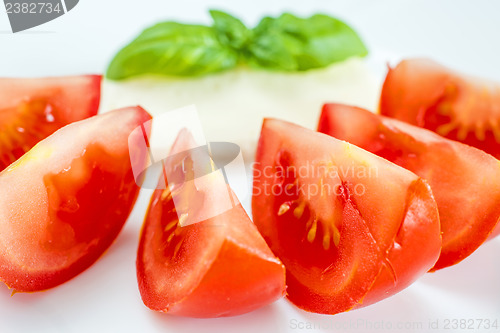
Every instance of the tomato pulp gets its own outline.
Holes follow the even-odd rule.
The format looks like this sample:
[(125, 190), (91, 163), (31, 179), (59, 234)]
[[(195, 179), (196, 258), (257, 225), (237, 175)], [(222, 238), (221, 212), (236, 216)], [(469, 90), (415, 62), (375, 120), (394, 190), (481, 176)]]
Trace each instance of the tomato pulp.
[[(119, 110), (70, 124), (43, 140), (0, 174), (0, 279), (17, 292), (30, 292), (43, 290), (54, 287), (76, 276), (97, 260), (116, 238), (134, 205), (139, 189), (134, 180), (128, 147), (129, 135), (133, 129), (150, 119), (149, 113), (138, 107)], [(140, 138), (132, 139), (130, 143), (139, 142)], [(131, 161), (136, 164), (146, 162), (144, 161)]]
[(443, 242), (440, 257), (433, 269), (434, 270), (454, 265), (473, 253), (488, 237), (500, 218), (500, 162), (488, 154), (478, 149), (442, 137), (430, 131), (390, 118), (380, 116), (359, 108), (336, 104), (326, 104), (321, 115), (318, 130), (341, 140), (345, 140), (410, 170), (428, 181), (438, 204)]
[[(142, 298), (146, 306), (154, 310), (182, 316), (197, 317), (215, 317), (236, 315), (248, 312), (281, 298), (285, 292), (285, 270), (280, 260), (275, 257), (224, 180), (221, 174), (212, 172), (202, 177), (192, 179), (193, 170), (201, 167), (188, 151), (195, 146), (190, 133), (182, 130), (172, 149), (172, 154), (187, 152), (179, 159), (167, 159), (164, 170), (172, 170), (169, 175), (159, 181), (159, 188), (154, 192), (142, 230), (137, 259), (137, 277)], [(190, 218), (205, 216), (196, 223), (188, 223)], [(220, 209), (228, 200), (233, 203), (226, 208)], [(166, 188), (162, 188), (161, 184), (166, 184)]]
[(409, 59), (401, 62), (394, 68), (390, 68), (382, 88), (380, 103), (380, 114), (401, 120), (417, 126), (426, 128), (450, 139), (462, 142), (485, 151), (498, 159), (500, 155), (500, 83), (461, 74), (445, 67), (433, 61), (425, 59)]
[(0, 138), (0, 172), (32, 148), (36, 143), (45, 138), (60, 128), (70, 123), (96, 115), (99, 108), (101, 76), (97, 75), (88, 75), (84, 76), (25, 79), (0, 78)]
[(430, 189), (426, 182), (411, 172), (350, 144), (284, 121), (267, 119), (263, 125), (256, 156), (252, 206), (254, 222), (274, 253), (283, 261), (287, 271), (288, 298), (300, 308), (317, 313), (334, 314), (376, 302), (405, 288), (434, 265), (439, 255), (441, 241), (437, 208)]

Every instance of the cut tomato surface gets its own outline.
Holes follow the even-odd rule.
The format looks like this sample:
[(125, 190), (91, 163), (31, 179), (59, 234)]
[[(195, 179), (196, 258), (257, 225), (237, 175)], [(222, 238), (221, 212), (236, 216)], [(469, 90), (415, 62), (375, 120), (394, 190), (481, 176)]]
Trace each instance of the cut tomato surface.
[(381, 114), (401, 120), (417, 126), (426, 128), (450, 139), (462, 142), (485, 151), (500, 159), (500, 83), (461, 74), (445, 67), (433, 61), (425, 59), (409, 59), (401, 62), (394, 68), (390, 68), (382, 88), (380, 103)]
[(439, 255), (441, 244), (437, 207), (428, 184), (413, 173), (353, 145), (284, 121), (266, 119), (263, 124), (255, 162), (252, 210), (255, 224), (273, 251), (284, 262), (287, 272), (288, 298), (300, 308), (317, 313), (334, 314), (376, 302), (405, 288), (434, 265)]
[(36, 143), (45, 138), (60, 128), (70, 123), (96, 115), (99, 107), (101, 84), (101, 75), (88, 75), (86, 76), (60, 77), (29, 79), (0, 78), (0, 171), (4, 169), (33, 147)]
[[(138, 106), (114, 111), (70, 124), (40, 142), (21, 158), (0, 173), (0, 279), (17, 292), (39, 291), (54, 287), (70, 279), (86, 269), (99, 258), (117, 236), (133, 207), (139, 191), (134, 179), (129, 154), (128, 139), (132, 130), (150, 118), (149, 114)], [(130, 139), (131, 144), (140, 142)]]
[(437, 203), (440, 216), (443, 243), (440, 257), (433, 269), (435, 270), (456, 264), (471, 254), (486, 240), (500, 219), (500, 162), (490, 155), (480, 150), (458, 142), (444, 138), (430, 131), (394, 119), (381, 116), (359, 108), (336, 104), (326, 104), (321, 115), (318, 130), (341, 140), (345, 140), (410, 170), (429, 182)]
[[(141, 234), (137, 260), (137, 274), (140, 292), (145, 305), (154, 310), (182, 316), (199, 317), (215, 317), (236, 315), (248, 312), (281, 298), (285, 292), (285, 269), (279, 259), (275, 257), (236, 198), (220, 173), (215, 172), (193, 179), (193, 171), (199, 161), (192, 157), (189, 151), (195, 145), (189, 132), (182, 130), (172, 149), (172, 154), (186, 153), (179, 158), (168, 158), (164, 168), (171, 170), (165, 180), (160, 180), (158, 189), (154, 192)], [(202, 216), (206, 218), (196, 223), (190, 223), (189, 219)], [(165, 181), (167, 185), (165, 189), (161, 188)], [(232, 203), (227, 207), (228, 200)]]

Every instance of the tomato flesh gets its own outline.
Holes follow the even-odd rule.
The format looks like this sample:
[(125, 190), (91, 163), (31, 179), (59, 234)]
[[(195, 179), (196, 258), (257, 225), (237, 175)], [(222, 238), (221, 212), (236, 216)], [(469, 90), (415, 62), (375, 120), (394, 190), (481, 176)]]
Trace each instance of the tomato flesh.
[[(195, 179), (194, 184), (182, 180), (186, 175), (181, 173), (180, 180), (162, 180), (158, 183), (166, 182), (167, 189), (155, 189), (142, 230), (137, 259), (137, 273), (139, 288), (144, 304), (151, 309), (176, 315), (194, 317), (209, 317), (232, 316), (248, 312), (281, 298), (285, 292), (285, 271), (283, 265), (273, 254), (236, 198), (234, 207), (196, 223), (183, 225), (179, 218), (189, 218), (200, 213), (210, 211), (226, 199), (230, 188), (217, 181), (217, 176), (210, 174), (206, 177)], [(173, 151), (183, 151), (193, 147), (192, 137), (182, 131), (174, 145)], [(166, 169), (171, 167), (180, 170), (173, 160), (168, 160)], [(178, 162), (184, 166), (194, 164), (185, 159)], [(176, 183), (178, 187), (170, 188), (167, 182)], [(184, 199), (188, 205), (184, 206)]]
[(33, 79), (22, 79), (0, 78), (0, 131), (2, 135), (0, 139), (0, 171), (4, 169), (33, 147), (36, 143), (45, 138), (60, 128), (72, 122), (80, 120), (96, 115), (99, 108), (101, 75), (88, 75), (87, 76)]
[(392, 117), (431, 130), (447, 138), (465, 143), (480, 149), (500, 159), (500, 83), (460, 74), (430, 60), (422, 59), (409, 59), (401, 62), (394, 68), (390, 68), (383, 86), (380, 101), (380, 111), (382, 115)]
[[(263, 125), (255, 162), (252, 208), (255, 223), (274, 253), (283, 261), (287, 270), (288, 298), (297, 306), (308, 311), (333, 314), (372, 303), (400, 291), (433, 266), (438, 257), (441, 243), (437, 208), (428, 185), (414, 174), (352, 145), (284, 121), (266, 119)], [(421, 243), (415, 244), (423, 239), (428, 243), (425, 249), (421, 249)]]
[(76, 276), (95, 262), (116, 238), (134, 205), (139, 189), (135, 183), (127, 143), (132, 130), (150, 118), (147, 112), (137, 107), (119, 110), (68, 125), (39, 143), (31, 150), (0, 174), (0, 279), (17, 292), (32, 292), (52, 288)]
[(454, 265), (473, 253), (488, 237), (500, 218), (500, 162), (488, 154), (458, 142), (446, 139), (430, 131), (393, 119), (377, 115), (359, 108), (335, 104), (326, 104), (323, 109), (318, 130), (341, 140), (345, 140), (389, 160), (415, 173), (429, 182), (437, 202), (440, 216), (443, 241), (441, 255), (433, 269), (434, 270)]

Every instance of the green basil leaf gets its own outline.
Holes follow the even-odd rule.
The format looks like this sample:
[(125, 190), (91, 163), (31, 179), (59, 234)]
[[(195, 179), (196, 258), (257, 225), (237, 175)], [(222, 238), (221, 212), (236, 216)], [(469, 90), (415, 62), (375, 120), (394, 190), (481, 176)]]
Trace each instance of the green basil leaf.
[(298, 70), (298, 65), (294, 53), (299, 51), (296, 49), (302, 47), (291, 38), (287, 38), (278, 34), (262, 34), (254, 39), (253, 43), (248, 48), (248, 50), (251, 55), (248, 61), (253, 67), (259, 67), (277, 70), (291, 71)]
[(324, 15), (317, 14), (306, 20), (308, 29), (304, 30), (309, 34), (307, 43), (302, 56), (299, 66), (301, 70), (305, 70), (316, 67), (323, 67), (335, 62), (342, 61), (350, 57), (357, 56), (363, 57), (367, 55), (368, 51), (356, 32), (345, 23), (337, 19)]
[(165, 22), (156, 25), (146, 30), (116, 55), (109, 66), (106, 74), (108, 78), (117, 80), (143, 74), (159, 74), (173, 76), (197, 76), (222, 71), (235, 67), (238, 62), (238, 53), (230, 47), (220, 42), (215, 31), (210, 27), (198, 25), (187, 25), (174, 22)]
[(238, 19), (224, 12), (216, 10), (210, 10), (210, 14), (213, 19), (214, 23), (213, 27), (216, 31), (220, 42), (233, 48), (238, 50), (244, 47), (247, 43), (250, 37), (251, 33), (249, 29)]
[[(299, 18), (291, 14), (286, 13), (277, 18), (265, 17), (254, 30), (254, 42), (249, 47), (251, 55), (255, 58), (253, 62), (263, 67), (286, 70), (303, 71), (308, 69), (325, 67), (332, 63), (344, 60), (353, 56), (363, 56), (367, 55), (367, 50), (360, 38), (348, 25), (337, 19), (324, 15), (318, 14), (306, 19)], [(280, 61), (272, 53), (267, 60), (260, 39), (270, 35), (276, 40), (281, 39), (280, 44), (285, 45), (289, 55), (282, 59), (288, 66), (277, 67), (272, 64)], [(295, 65), (291, 66), (290, 56), (294, 59)]]
[(363, 56), (367, 54), (367, 50), (358, 35), (344, 22), (328, 16), (319, 14), (305, 19), (286, 13), (277, 18), (264, 17), (254, 29), (250, 30), (238, 19), (222, 11), (210, 10), (214, 22), (213, 26), (191, 25), (174, 22), (165, 22), (157, 24), (145, 30), (134, 40), (116, 55), (109, 66), (106, 74), (108, 78), (117, 80), (144, 74), (157, 74), (173, 76), (196, 76), (209, 74), (233, 68), (240, 63), (247, 63), (252, 66), (267, 69), (287, 71), (304, 71), (309, 69), (325, 67), (335, 62), (341, 61), (353, 56)]

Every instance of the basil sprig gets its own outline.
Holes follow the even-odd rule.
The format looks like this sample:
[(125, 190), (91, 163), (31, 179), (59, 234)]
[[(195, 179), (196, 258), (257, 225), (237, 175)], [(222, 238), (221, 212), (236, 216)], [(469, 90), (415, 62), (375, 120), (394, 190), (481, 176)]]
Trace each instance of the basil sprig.
[(249, 29), (238, 19), (222, 11), (210, 10), (214, 22), (212, 26), (194, 25), (171, 22), (159, 23), (145, 30), (134, 40), (117, 53), (108, 68), (106, 76), (111, 79), (118, 80), (145, 74), (156, 74), (172, 76), (198, 76), (227, 70), (242, 64), (264, 69), (286, 71), (303, 71), (315, 68), (321, 68), (354, 56), (364, 56), (368, 53), (366, 48), (356, 32), (345, 23), (330, 16), (319, 14), (303, 19), (286, 12), (277, 18), (264, 17), (254, 29)]

